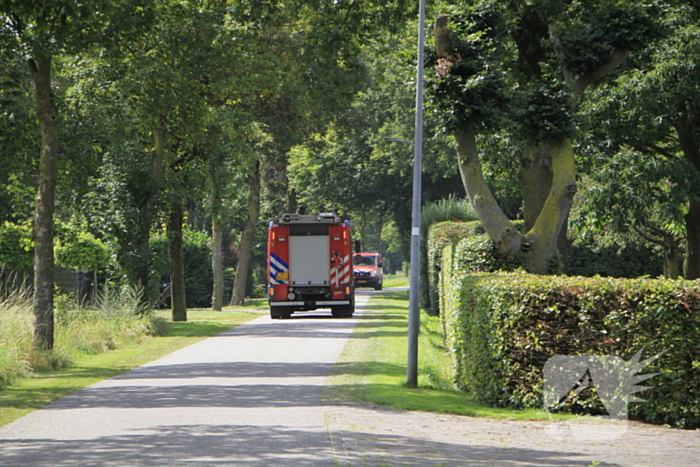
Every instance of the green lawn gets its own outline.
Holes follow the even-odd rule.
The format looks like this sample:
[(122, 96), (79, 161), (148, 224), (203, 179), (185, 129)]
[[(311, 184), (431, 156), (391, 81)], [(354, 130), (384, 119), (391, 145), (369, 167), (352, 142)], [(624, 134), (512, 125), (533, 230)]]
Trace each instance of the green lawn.
[[(348, 342), (329, 381), (325, 396), (334, 400), (352, 400), (373, 403), (408, 410), (418, 410), (502, 418), (536, 420), (547, 420), (552, 416), (543, 410), (523, 410), (497, 409), (468, 400), (464, 394), (451, 388), (451, 363), (449, 355), (443, 344), (439, 318), (422, 314), (419, 342), (419, 379), (417, 388), (406, 388), (408, 292), (390, 292), (370, 298), (368, 309), (357, 324), (353, 338)], [(556, 418), (570, 419), (574, 417), (557, 414)]]
[[(117, 375), (152, 361), (211, 336), (216, 335), (260, 316), (259, 303), (254, 302), (245, 308), (230, 309), (220, 312), (213, 312), (209, 310), (188, 310), (188, 322), (168, 323), (167, 335), (150, 338), (142, 343), (129, 345), (100, 354), (82, 356), (67, 368), (54, 371), (35, 372), (31, 377), (22, 379), (12, 386), (0, 390), (0, 427), (75, 391), (100, 381)], [(159, 315), (166, 317), (170, 312), (158, 311)]]
[(410, 282), (409, 277), (402, 274), (396, 275), (388, 275), (384, 276), (383, 281), (383, 288), (387, 288), (408, 286)]
[[(520, 419), (547, 419), (548, 415), (542, 411), (517, 411), (492, 408), (469, 401), (463, 394), (450, 388), (450, 359), (442, 344), (439, 319), (423, 315), (419, 345), (419, 383), (417, 388), (405, 388), (406, 372), (408, 292), (387, 292), (371, 298), (369, 307), (357, 324), (354, 336), (347, 344), (325, 391), (325, 398), (364, 401), (403, 409), (445, 412), (468, 415)], [(227, 308), (221, 312), (206, 310), (188, 310), (188, 322), (168, 323), (168, 335), (151, 338), (140, 344), (133, 344), (101, 354), (84, 356), (76, 360), (70, 367), (55, 371), (38, 372), (10, 387), (0, 390), (0, 427), (72, 392), (157, 359), (182, 348), (256, 318), (267, 312), (266, 300), (252, 300), (243, 308)], [(388, 276), (387, 288), (407, 285), (409, 279), (402, 276)], [(168, 319), (169, 311), (158, 311), (158, 315)]]

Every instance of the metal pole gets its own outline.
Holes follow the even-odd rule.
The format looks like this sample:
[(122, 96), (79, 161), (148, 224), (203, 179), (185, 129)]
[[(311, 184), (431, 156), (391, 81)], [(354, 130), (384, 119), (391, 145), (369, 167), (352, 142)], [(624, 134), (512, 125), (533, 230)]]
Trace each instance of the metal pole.
[(408, 337), (407, 386), (412, 387), (417, 387), (418, 338), (420, 323), (419, 292), (420, 248), (421, 196), (422, 153), (423, 139), (423, 74), (425, 31), (425, 0), (419, 0), (419, 23), (418, 46), (416, 92), (413, 182), (412, 213), (410, 270), (410, 283)]

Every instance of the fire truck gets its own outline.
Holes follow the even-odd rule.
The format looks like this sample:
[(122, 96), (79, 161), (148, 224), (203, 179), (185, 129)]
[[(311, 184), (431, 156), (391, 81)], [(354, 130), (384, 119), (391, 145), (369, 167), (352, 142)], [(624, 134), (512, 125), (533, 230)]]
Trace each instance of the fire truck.
[(363, 286), (368, 286), (372, 287), (376, 290), (382, 290), (383, 284), (383, 267), (382, 258), (380, 254), (376, 252), (359, 252), (354, 254), (353, 258), (354, 272), (354, 284), (356, 288)]
[(293, 312), (315, 310), (319, 308), (330, 308), (334, 317), (352, 317), (355, 308), (350, 224), (333, 213), (319, 213), (311, 215), (291, 214), (282, 214), (270, 223), (268, 235), (268, 299), (271, 317), (276, 319), (289, 318)]

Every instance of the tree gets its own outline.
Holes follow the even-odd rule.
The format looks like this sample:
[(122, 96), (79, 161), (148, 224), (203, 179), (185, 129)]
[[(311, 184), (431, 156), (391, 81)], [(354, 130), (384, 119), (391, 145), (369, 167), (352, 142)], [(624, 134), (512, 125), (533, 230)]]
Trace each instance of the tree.
[[(524, 248), (531, 250), (530, 270), (536, 273), (546, 273), (556, 250), (557, 240), (566, 222), (576, 187), (574, 150), (571, 142), (576, 133), (575, 118), (578, 104), (589, 87), (615, 70), (631, 50), (639, 49), (652, 35), (653, 26), (649, 12), (641, 5), (602, 1), (581, 3), (543, 1), (523, 3), (511, 2), (502, 7), (493, 1), (466, 8), (458, 14), (438, 16), (435, 25), (436, 54), (432, 60), (438, 74), (431, 87), (433, 105), (443, 119), (445, 128), (453, 133), (457, 144), (458, 164), (467, 194), (490, 237), (504, 254), (513, 254)], [(520, 235), (498, 205), (482, 173), (478, 137), (507, 129), (524, 145), (521, 160), (525, 217), (530, 229)]]
[[(356, 94), (351, 105), (336, 115), (336, 119), (321, 132), (310, 135), (304, 143), (291, 150), (289, 171), (290, 185), (297, 191), (300, 206), (309, 211), (331, 210), (351, 218), (354, 237), (362, 240), (365, 248), (380, 248), (384, 243), (381, 239), (382, 225), (393, 221), (396, 228), (403, 233), (410, 231), (410, 207), (412, 188), (412, 140), (415, 99), (415, 25), (408, 25), (397, 33), (381, 32), (363, 47), (363, 63), (366, 69), (363, 89)], [(445, 156), (449, 149), (449, 141), (439, 129), (438, 122), (428, 113), (425, 121), (423, 200), (436, 200), (458, 193), (460, 189), (458, 174), (451, 158)], [(403, 248), (407, 253), (409, 245), (406, 240)]]
[(93, 301), (97, 296), (97, 290), (98, 284), (97, 277), (98, 271), (104, 269), (108, 265), (110, 258), (110, 251), (103, 243), (88, 232), (77, 232), (58, 244), (55, 249), (56, 257), (56, 261), (59, 265), (80, 270), (81, 278), (79, 285), (79, 295), (78, 300), (82, 300), (82, 270), (89, 270), (93, 271)]
[(241, 254), (239, 260), (233, 285), (232, 295), (229, 306), (239, 306), (244, 303), (246, 287), (252, 254), (252, 248), (255, 231), (259, 224), (260, 204), (261, 182), (261, 163), (258, 159), (255, 163), (250, 173), (248, 186), (249, 190), (248, 209), (248, 218), (242, 234), (240, 245)]
[[(700, 97), (696, 70), (700, 67), (700, 45), (696, 39), (700, 31), (697, 25), (698, 11), (687, 6), (668, 10), (662, 19), (667, 33), (663, 39), (650, 45), (638, 59), (614, 81), (600, 88), (585, 110), (589, 113), (592, 130), (587, 141), (590, 176), (598, 184), (588, 199), (587, 224), (594, 229), (608, 222), (620, 230), (629, 229), (630, 224), (644, 238), (662, 246), (665, 258), (665, 276), (672, 278), (682, 275), (687, 279), (700, 278), (700, 142)], [(684, 260), (681, 266), (682, 243), (685, 248)]]
[(144, 18), (145, 9), (137, 2), (107, 0), (85, 3), (68, 0), (49, 2), (27, 2), (20, 0), (4, 0), (0, 19), (3, 38), (13, 38), (15, 43), (6, 45), (26, 61), (34, 87), (34, 98), (37, 118), (42, 136), (34, 226), (35, 257), (34, 266), (34, 347), (46, 351), (53, 348), (53, 290), (54, 266), (53, 243), (53, 220), (55, 205), (55, 191), (58, 166), (59, 142), (58, 133), (59, 117), (52, 77), (53, 63), (58, 54), (71, 52), (91, 45), (97, 42), (114, 40), (114, 22), (119, 24), (120, 34), (124, 33), (129, 25)]

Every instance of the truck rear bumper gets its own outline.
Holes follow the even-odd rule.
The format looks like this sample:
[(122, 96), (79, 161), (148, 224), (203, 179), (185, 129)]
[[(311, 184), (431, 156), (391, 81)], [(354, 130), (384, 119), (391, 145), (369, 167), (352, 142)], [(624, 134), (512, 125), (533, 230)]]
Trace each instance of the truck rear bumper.
[(350, 305), (352, 301), (348, 300), (334, 300), (332, 301), (283, 301), (279, 301), (269, 302), (269, 306), (305, 306), (309, 305), (314, 306), (325, 306), (346, 305)]

